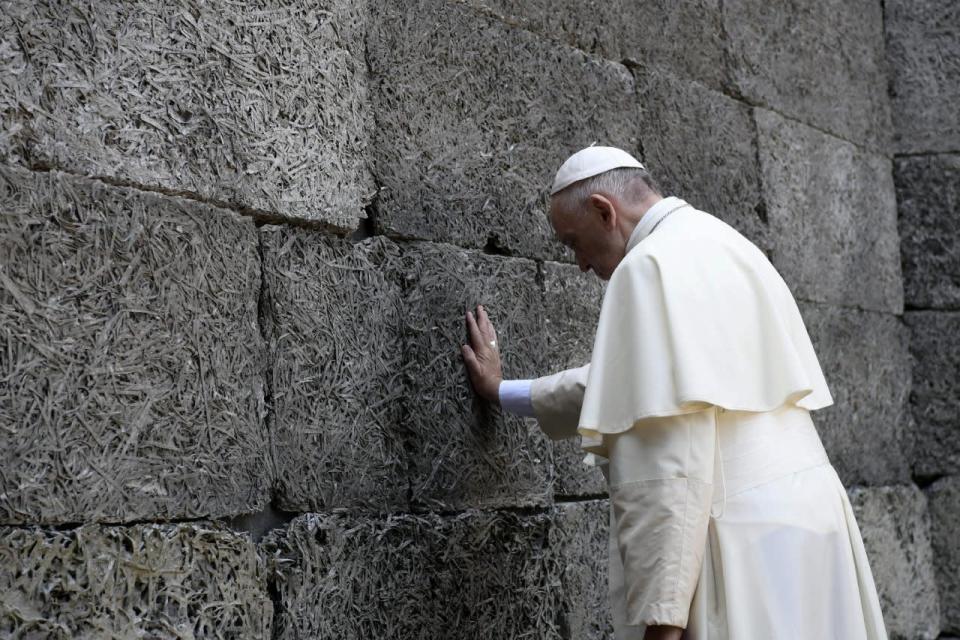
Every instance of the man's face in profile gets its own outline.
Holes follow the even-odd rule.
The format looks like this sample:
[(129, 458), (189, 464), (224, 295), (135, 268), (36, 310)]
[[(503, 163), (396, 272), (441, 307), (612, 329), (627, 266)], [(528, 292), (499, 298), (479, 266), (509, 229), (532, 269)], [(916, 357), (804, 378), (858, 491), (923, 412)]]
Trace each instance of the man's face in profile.
[(616, 233), (616, 212), (613, 202), (595, 193), (579, 210), (568, 210), (562, 199), (551, 199), (550, 210), (550, 220), (559, 241), (573, 251), (578, 265), (582, 272), (593, 271), (601, 280), (608, 280), (624, 255), (623, 239)]

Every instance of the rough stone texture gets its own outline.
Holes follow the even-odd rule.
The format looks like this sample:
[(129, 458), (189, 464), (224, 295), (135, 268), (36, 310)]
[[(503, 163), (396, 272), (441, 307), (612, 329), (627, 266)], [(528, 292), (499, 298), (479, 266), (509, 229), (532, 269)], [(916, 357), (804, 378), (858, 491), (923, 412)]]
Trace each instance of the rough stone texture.
[(927, 477), (958, 472), (960, 466), (960, 346), (957, 337), (960, 333), (960, 312), (912, 312), (904, 315), (910, 330), (910, 350), (913, 357), (913, 385), (910, 404), (916, 427), (916, 445), (913, 457), (914, 474)]
[(544, 515), (525, 518), (511, 514), (469, 512), (450, 519), (434, 516), (400, 516), (386, 520), (353, 520), (308, 516), (295, 520), (278, 547), (287, 566), (280, 565), (279, 591), (282, 605), (278, 637), (419, 639), (481, 637), (558, 637), (544, 633), (554, 621), (549, 601), (551, 584), (544, 561), (548, 522)]
[(731, 51), (733, 89), (748, 100), (830, 132), (840, 137), (885, 153), (890, 145), (890, 115), (885, 69), (882, 4), (874, 0), (818, 0), (811, 2), (770, 3), (763, 0), (730, 0), (723, 3), (723, 24)]
[[(546, 355), (543, 375), (568, 368), (582, 366), (590, 361), (603, 291), (602, 282), (593, 273), (582, 274), (576, 266), (547, 262), (542, 266), (545, 292)], [(555, 494), (563, 496), (597, 495), (606, 493), (606, 483), (598, 468), (583, 464), (585, 453), (580, 447), (580, 437), (552, 442), (554, 466), (556, 471)]]
[(960, 475), (942, 479), (930, 486), (927, 492), (931, 522), (931, 534), (934, 566), (940, 601), (942, 632), (960, 633), (960, 534), (957, 529), (960, 518)]
[(911, 444), (908, 399), (911, 386), (911, 369), (908, 348), (908, 333), (897, 316), (811, 303), (801, 303), (800, 308), (835, 402), (833, 406), (814, 412), (813, 416), (831, 460), (845, 484), (890, 484), (910, 481), (909, 453)]
[(122, 526), (118, 527), (85, 526), (65, 531), (0, 527), (0, 635), (6, 638), (43, 638), (52, 640), (150, 638), (205, 638), (270, 639), (273, 606), (267, 590), (263, 565), (251, 540), (208, 523)]
[(382, 231), (394, 235), (438, 240), (472, 247), (495, 246), (519, 256), (558, 258), (565, 255), (545, 216), (546, 196), (557, 167), (571, 153), (596, 141), (631, 150), (637, 150), (637, 115), (632, 77), (626, 68), (553, 43), (466, 8), (439, 0), (388, 1), (376, 12), (369, 41), (369, 58), (375, 81), (374, 100), (377, 122), (373, 159), (375, 175), (381, 186), (377, 222)]
[(898, 204), (905, 297), (907, 307), (960, 309), (960, 155), (932, 155), (896, 158), (894, 165)]
[[(257, 538), (275, 528), (261, 547), (272, 572), (265, 574), (248, 539), (207, 524), (57, 527), (57, 531), (0, 526), (0, 638), (267, 637), (275, 620), (278, 637), (391, 638), (610, 638), (605, 579), (608, 511), (602, 479), (581, 466), (575, 442), (553, 447), (531, 423), (503, 417), (471, 395), (458, 350), (465, 337), (462, 312), (484, 301), (498, 327), (508, 375), (532, 377), (588, 359), (600, 292), (592, 276), (578, 276), (543, 215), (547, 187), (559, 162), (586, 143), (615, 144), (642, 156), (666, 189), (727, 220), (771, 254), (800, 299), (838, 405), (814, 416), (846, 483), (901, 484), (949, 475), (929, 487), (931, 522), (916, 487), (865, 488), (853, 492), (894, 638), (934, 637), (939, 628), (934, 577), (939, 576), (944, 626), (956, 636), (957, 471), (960, 467), (960, 267), (956, 234), (958, 156), (958, 10), (953, 0), (820, 0), (816, 2), (564, 0), (318, 0), (67, 2), (12, 0), (0, 12), (0, 525), (221, 517)], [(913, 360), (908, 352), (891, 161), (892, 134), (896, 136), (896, 169)], [(354, 229), (371, 199), (373, 219), (360, 229), (393, 236), (355, 244), (317, 231)], [(168, 194), (148, 194), (56, 174), (34, 175), (10, 167), (64, 170)], [(177, 194), (243, 211), (265, 222), (295, 218), (297, 227), (263, 228)], [(884, 63), (890, 61), (898, 132), (891, 133)], [(327, 512), (296, 519), (290, 509)], [(890, 46), (882, 45), (884, 5)]]
[(0, 119), (4, 133), (0, 138), (0, 158), (33, 166), (48, 166), (178, 191), (190, 191), (208, 199), (353, 229), (374, 189), (365, 163), (372, 122), (367, 91), (363, 44), (367, 8), (365, 0), (324, 0), (319, 3), (285, 0), (198, 2), (194, 0), (75, 3), (19, 0), (5, 3), (0, 22)]
[(403, 391), (403, 358), (401, 338), (402, 284), (397, 270), (401, 250), (390, 241), (375, 239), (358, 244), (288, 227), (269, 226), (261, 228), (268, 302), (265, 310), (272, 365), (272, 406), (270, 429), (277, 469), (275, 491), (281, 507), (293, 511), (322, 511), (337, 507), (356, 507), (401, 510), (408, 506), (403, 443), (399, 429)]
[(944, 151), (960, 152), (960, 111), (956, 108), (960, 100), (960, 6), (953, 0), (884, 0), (887, 55), (890, 78), (890, 94), (894, 127), (894, 149), (901, 153)]
[[(274, 622), (274, 639), (333, 638), (360, 640), (369, 638), (426, 639), (435, 637), (437, 623), (434, 619), (440, 604), (450, 607), (450, 593), (438, 592), (431, 598), (432, 569), (443, 560), (435, 555), (443, 536), (439, 528), (443, 521), (437, 516), (402, 515), (383, 519), (355, 519), (351, 517), (309, 514), (295, 519), (286, 530), (276, 530), (261, 542), (261, 551), (274, 578), (277, 612)], [(455, 599), (467, 606), (463, 591), (457, 587)]]
[(553, 509), (549, 549), (559, 556), (557, 568), (561, 577), (561, 637), (580, 640), (610, 640), (612, 636), (612, 623), (609, 601), (608, 569), (609, 565), (609, 528), (610, 506), (607, 500), (591, 501), (558, 505)]
[(606, 560), (606, 502), (559, 507), (547, 513), (524, 516), (508, 513), (470, 511), (454, 517), (402, 515), (384, 519), (356, 519), (344, 517), (308, 515), (295, 519), (289, 528), (264, 540), (263, 549), (275, 570), (280, 607), (275, 638), (377, 638), (405, 640), (470, 637), (555, 639), (559, 638), (608, 638), (605, 607), (606, 589), (602, 563)]
[[(676, 75), (699, 80), (719, 90), (728, 83), (727, 48), (723, 38), (720, 2), (716, 0), (697, 0), (692, 2), (676, 3), (665, 0), (567, 0), (560, 2), (549, 0), (467, 0), (468, 4), (491, 12), (511, 25), (516, 25), (610, 60), (625, 61), (651, 68), (667, 69)], [(696, 46), (677, 45), (696, 42)]]
[(473, 506), (495, 506), (547, 504), (552, 492), (549, 446), (537, 427), (514, 416), (508, 416), (473, 395), (459, 349), (466, 342), (465, 313), (483, 303), (496, 329), (505, 371), (512, 377), (529, 378), (541, 370), (544, 347), (543, 300), (534, 261), (485, 255), (439, 244), (415, 243), (404, 248), (406, 284), (404, 323), (407, 379), (405, 423), (413, 465), (412, 498), (417, 505), (459, 510)]
[(866, 152), (851, 144), (766, 110), (755, 109), (760, 135), (760, 155), (772, 244), (772, 259), (797, 298), (896, 313), (903, 312), (903, 299), (896, 203), (890, 159)]
[(257, 298), (261, 279), (254, 223), (223, 210), (184, 200), (107, 186), (86, 179), (0, 167), (0, 470), (0, 523), (58, 523), (218, 516), (259, 509), (266, 502), (269, 477), (263, 423), (263, 345), (257, 325)]
[(654, 72), (638, 75), (638, 97), (642, 108), (641, 133), (646, 164), (665, 194), (677, 195), (698, 208), (718, 216), (765, 249), (769, 247), (766, 229), (766, 212), (762, 200), (757, 145), (757, 129), (750, 107), (693, 82), (674, 79), (664, 74)]
[(850, 491), (850, 498), (861, 532), (878, 592), (886, 626), (891, 640), (931, 640), (939, 636), (939, 610), (930, 540), (930, 525), (926, 499), (921, 491), (913, 485), (854, 489)]

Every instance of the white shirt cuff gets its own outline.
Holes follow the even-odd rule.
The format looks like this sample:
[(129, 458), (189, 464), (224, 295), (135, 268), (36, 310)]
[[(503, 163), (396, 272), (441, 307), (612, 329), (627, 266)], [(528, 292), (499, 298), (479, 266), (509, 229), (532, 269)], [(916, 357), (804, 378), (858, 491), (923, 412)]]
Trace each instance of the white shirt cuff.
[(502, 380), (499, 386), (498, 394), (501, 407), (504, 411), (526, 417), (535, 417), (535, 413), (533, 407), (531, 399), (531, 386), (532, 380)]

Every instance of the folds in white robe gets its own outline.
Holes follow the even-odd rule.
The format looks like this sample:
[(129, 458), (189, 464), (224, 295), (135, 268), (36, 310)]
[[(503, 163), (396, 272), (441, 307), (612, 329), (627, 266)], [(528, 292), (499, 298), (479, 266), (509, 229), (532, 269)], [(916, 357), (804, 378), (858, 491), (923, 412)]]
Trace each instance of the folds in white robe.
[(882, 640), (886, 638), (879, 602), (860, 534), (844, 489), (829, 461), (807, 410), (786, 404), (778, 410), (760, 413), (726, 411), (718, 407), (676, 416), (644, 419), (633, 429), (605, 438), (610, 456), (608, 474), (612, 512), (611, 601), (618, 640), (641, 640), (647, 624), (668, 624), (686, 628), (686, 640), (763, 640), (821, 638)]
[(607, 472), (613, 513), (611, 533), (611, 601), (618, 639), (641, 638), (646, 624), (686, 626), (688, 639), (705, 640), (832, 637), (871, 640), (885, 638), (879, 603), (858, 530), (844, 491), (828, 461), (808, 412), (833, 402), (793, 297), (764, 254), (725, 223), (676, 199), (667, 199), (646, 215), (628, 245), (628, 254), (613, 274), (605, 294), (590, 366), (534, 380), (530, 400), (543, 430), (552, 438), (570, 435), (576, 423), (585, 449), (609, 458)]
[[(812, 411), (832, 404), (832, 399), (798, 309), (789, 288), (761, 250), (727, 224), (672, 197), (678, 206), (660, 220), (654, 232), (642, 237), (643, 221), (631, 239), (627, 254), (615, 270), (604, 294), (579, 423), (585, 448), (602, 447), (601, 435), (626, 431), (642, 418), (676, 415), (715, 406), (730, 410), (764, 412), (789, 403)], [(666, 210), (662, 202), (653, 208)]]

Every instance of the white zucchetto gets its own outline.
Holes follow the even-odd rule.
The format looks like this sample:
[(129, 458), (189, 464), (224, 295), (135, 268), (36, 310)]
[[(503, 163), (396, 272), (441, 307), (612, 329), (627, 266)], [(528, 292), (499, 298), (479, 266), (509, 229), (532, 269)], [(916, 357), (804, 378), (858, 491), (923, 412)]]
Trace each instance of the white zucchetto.
[(592, 146), (581, 150), (572, 155), (563, 163), (557, 172), (550, 194), (554, 194), (574, 183), (606, 172), (618, 168), (633, 168), (644, 169), (643, 165), (630, 154), (618, 148), (602, 146)]

